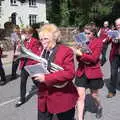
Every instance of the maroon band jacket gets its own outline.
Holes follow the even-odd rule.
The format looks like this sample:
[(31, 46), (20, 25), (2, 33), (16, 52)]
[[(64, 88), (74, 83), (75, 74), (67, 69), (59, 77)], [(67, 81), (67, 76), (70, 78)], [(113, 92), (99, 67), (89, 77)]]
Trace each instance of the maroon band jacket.
[(102, 40), (97, 38), (94, 38), (91, 40), (90, 41), (89, 45), (88, 45), (91, 51), (91, 52), (90, 54), (84, 53), (83, 54), (80, 58), (80, 56), (77, 56), (78, 63), (79, 61), (78, 68), (76, 74), (76, 75), (80, 77), (84, 74), (86, 75), (88, 79), (91, 79), (102, 78), (103, 74), (102, 76), (102, 72), (100, 66), (100, 59), (99, 59), (100, 57), (103, 44)]
[[(73, 51), (69, 48), (63, 45), (59, 45), (57, 49), (54, 61), (54, 63), (64, 68), (64, 70), (59, 71), (48, 74), (45, 74), (45, 83), (40, 83), (40, 85), (38, 95), (38, 110), (42, 112), (49, 111), (47, 112), (54, 113), (59, 113), (67, 111), (75, 107), (78, 96), (75, 86), (73, 85), (73, 81), (72, 81), (74, 77), (75, 73), (74, 58)], [(66, 82), (67, 80), (68, 82), (68, 83), (65, 87), (61, 88), (57, 88), (53, 86), (56, 84), (62, 84)]]

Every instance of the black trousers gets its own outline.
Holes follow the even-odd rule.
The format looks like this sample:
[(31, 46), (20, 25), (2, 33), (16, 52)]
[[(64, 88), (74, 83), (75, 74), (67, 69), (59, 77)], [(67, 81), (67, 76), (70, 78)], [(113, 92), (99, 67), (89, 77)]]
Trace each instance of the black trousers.
[[(75, 108), (72, 108), (72, 109), (62, 113), (56, 114), (58, 119), (61, 120), (74, 120), (75, 110)], [(42, 112), (38, 111), (38, 120), (52, 120), (53, 116), (54, 115), (48, 112)]]
[(111, 75), (109, 87), (108, 90), (109, 88), (109, 92), (116, 93), (116, 89), (118, 78), (118, 69), (120, 66), (120, 55), (116, 55), (112, 61), (111, 64)]
[(0, 57), (0, 76), (2, 81), (6, 81), (5, 73), (1, 59)]
[(104, 42), (102, 52), (101, 63), (102, 67), (105, 63), (106, 61), (106, 53), (108, 48), (108, 44), (106, 42), (105, 44)]
[(26, 91), (26, 87), (27, 81), (29, 75), (27, 71), (23, 68), (21, 71), (21, 77), (20, 90), (20, 96), (21, 100), (25, 100)]
[[(29, 76), (28, 72), (23, 68), (21, 71), (21, 77), (20, 90), (20, 99), (24, 101), (25, 100), (26, 92), (27, 80)], [(33, 83), (37, 86), (39, 86), (40, 83), (38, 81), (34, 81), (33, 79)]]
[(102, 56), (106, 57), (106, 54), (108, 47), (109, 44), (105, 43), (104, 42), (102, 52)]
[(16, 76), (16, 72), (19, 64), (19, 59), (15, 61), (13, 59), (12, 66), (12, 76)]

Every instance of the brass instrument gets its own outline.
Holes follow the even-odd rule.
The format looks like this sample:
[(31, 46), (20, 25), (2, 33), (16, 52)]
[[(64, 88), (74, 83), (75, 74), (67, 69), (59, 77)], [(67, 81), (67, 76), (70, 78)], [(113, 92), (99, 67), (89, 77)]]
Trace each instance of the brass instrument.
[[(43, 62), (43, 63), (47, 64), (47, 60), (43, 58), (42, 57), (35, 54), (23, 46), (21, 46), (21, 53), (17, 58), (17, 59), (24, 58), (28, 58), (39, 62)], [(54, 71), (64, 70), (62, 67), (54, 63), (51, 63), (51, 68), (50, 66), (51, 71), (56, 72)], [(61, 84), (52, 85), (54, 86), (52, 87), (61, 88), (65, 87), (65, 86), (69, 83), (67, 82), (69, 81), (65, 82)]]
[[(47, 64), (47, 60), (43, 58), (42, 57), (35, 54), (23, 46), (21, 46), (21, 53), (18, 57), (17, 59), (22, 58), (28, 58), (39, 62), (43, 62), (43, 63)], [(51, 69), (52, 71), (65, 70), (63, 68), (58, 65), (54, 63), (51, 63)]]

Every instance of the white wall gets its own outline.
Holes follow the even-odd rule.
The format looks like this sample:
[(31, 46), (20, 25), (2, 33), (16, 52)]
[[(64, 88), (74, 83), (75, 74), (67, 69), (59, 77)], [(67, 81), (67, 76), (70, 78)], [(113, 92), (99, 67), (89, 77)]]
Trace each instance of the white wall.
[(17, 13), (16, 18), (16, 24), (20, 25), (21, 24), (19, 19), (21, 16), (24, 26), (30, 25), (29, 24), (29, 14), (32, 14), (37, 15), (37, 22), (41, 22), (46, 20), (46, 7), (45, 0), (37, 0), (37, 4), (35, 5), (38, 7), (29, 7), (29, 5), (28, 0), (26, 0), (26, 2), (22, 4), (21, 2), (17, 1), (17, 6), (11, 6), (10, 4), (10, 0), (5, 0), (3, 1), (2, 2), (2, 17), (0, 18), (0, 22), (1, 26), (0, 27), (2, 28), (4, 27), (4, 23), (10, 20), (9, 19), (9, 18), (13, 12), (16, 12)]

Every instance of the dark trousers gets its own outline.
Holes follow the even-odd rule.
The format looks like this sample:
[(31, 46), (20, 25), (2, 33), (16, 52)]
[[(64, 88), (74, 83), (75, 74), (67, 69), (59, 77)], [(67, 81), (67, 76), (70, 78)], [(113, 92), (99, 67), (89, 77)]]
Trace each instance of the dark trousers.
[[(28, 72), (23, 68), (22, 67), (21, 73), (21, 77), (20, 90), (20, 96), (21, 100), (23, 100), (24, 102), (26, 93), (27, 80), (29, 76)], [(37, 86), (39, 86), (40, 83), (37, 81), (33, 80), (33, 83)]]
[(116, 93), (116, 89), (118, 77), (118, 69), (120, 66), (120, 56), (114, 56), (116, 57), (112, 60), (111, 65), (111, 75), (109, 87), (109, 92)]
[(26, 87), (27, 81), (29, 75), (27, 71), (23, 68), (21, 71), (21, 78), (20, 91), (20, 96), (21, 100), (25, 100), (26, 91)]
[(101, 65), (104, 65), (106, 61), (106, 53), (108, 48), (108, 44), (106, 43), (105, 43), (104, 42), (102, 52)]
[(2, 81), (6, 81), (5, 72), (3, 68), (3, 65), (0, 57), (0, 76)]
[(19, 59), (15, 61), (13, 59), (12, 66), (12, 76), (16, 76), (16, 72), (19, 64)]
[[(75, 108), (72, 109), (62, 113), (56, 114), (58, 119), (59, 120), (74, 120), (75, 110)], [(38, 120), (52, 120), (53, 116), (53, 114), (46, 112), (42, 112), (38, 111)]]

